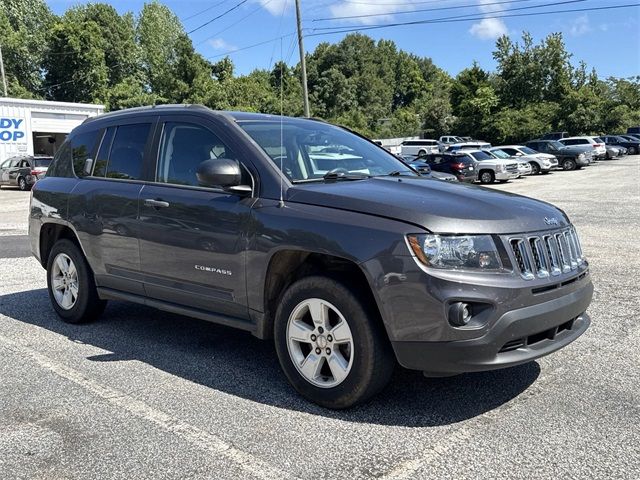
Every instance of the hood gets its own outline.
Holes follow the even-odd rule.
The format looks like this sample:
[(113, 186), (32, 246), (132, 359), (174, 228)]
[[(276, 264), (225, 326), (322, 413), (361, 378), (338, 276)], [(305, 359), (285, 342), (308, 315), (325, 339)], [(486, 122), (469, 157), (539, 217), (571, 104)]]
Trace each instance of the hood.
[(501, 234), (537, 231), (568, 225), (569, 221), (562, 211), (550, 204), (518, 195), (461, 183), (444, 182), (429, 178), (387, 177), (377, 177), (365, 180), (319, 183), (297, 184), (287, 190), (287, 201), (358, 212), (402, 221), (416, 225), (436, 233), (454, 233), (465, 234), (486, 233)]

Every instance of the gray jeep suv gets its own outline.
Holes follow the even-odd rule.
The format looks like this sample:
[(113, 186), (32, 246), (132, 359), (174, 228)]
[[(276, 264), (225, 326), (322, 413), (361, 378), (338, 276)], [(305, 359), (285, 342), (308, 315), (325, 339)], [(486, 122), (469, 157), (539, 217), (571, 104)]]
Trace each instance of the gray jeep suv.
[(73, 131), (54, 159), (47, 176), (33, 187), (29, 225), (32, 251), (47, 271), (48, 291), (54, 309), (65, 322), (78, 323), (97, 319), (109, 299), (126, 300), (245, 330), (263, 339), (273, 339), (283, 371), (298, 392), (322, 406), (345, 409), (372, 396), (386, 385), (396, 364), (437, 376), (508, 367), (528, 362), (568, 345), (587, 329), (593, 286), (575, 229), (563, 212), (547, 203), (469, 185), (453, 184), (425, 178), (377, 145), (345, 129), (315, 120), (232, 112), (215, 112), (200, 106), (161, 106), (116, 112), (89, 119)]

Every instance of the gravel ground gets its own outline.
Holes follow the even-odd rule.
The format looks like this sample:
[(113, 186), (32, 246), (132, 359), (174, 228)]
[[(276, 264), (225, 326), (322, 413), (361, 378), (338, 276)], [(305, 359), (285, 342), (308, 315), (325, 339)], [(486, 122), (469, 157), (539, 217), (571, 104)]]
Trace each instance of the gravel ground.
[(640, 155), (603, 163), (575, 172), (557, 172), (492, 187), (543, 199), (561, 207), (575, 223), (590, 263), (595, 290), (590, 330), (571, 346), (536, 362), (507, 370), (428, 380), (418, 373), (398, 369), (389, 388), (367, 405), (344, 412), (332, 412), (307, 403), (293, 392), (281, 374), (272, 346), (245, 333), (135, 305), (111, 302), (100, 322), (83, 326), (66, 325), (56, 319), (46, 294), (44, 271), (30, 255), (25, 240), (28, 194), (8, 189), (0, 190), (0, 377), (0, 479), (113, 478), (182, 479), (186, 478), (263, 479), (310, 478), (637, 478), (640, 471), (640, 328), (636, 316), (640, 306), (638, 289), (640, 212)]

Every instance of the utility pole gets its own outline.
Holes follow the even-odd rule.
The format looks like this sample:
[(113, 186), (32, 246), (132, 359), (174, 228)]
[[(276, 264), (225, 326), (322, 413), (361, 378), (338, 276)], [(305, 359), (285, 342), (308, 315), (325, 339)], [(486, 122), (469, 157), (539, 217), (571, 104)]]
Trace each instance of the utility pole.
[(0, 71), (2, 78), (3, 85), (4, 91), (4, 97), (8, 97), (7, 90), (7, 85), (5, 75), (3, 59), (1, 45), (0, 47)]
[(305, 117), (310, 117), (310, 111), (308, 94), (307, 77), (305, 54), (303, 43), (303, 39), (301, 23), (300, 0), (295, 0), (298, 38), (301, 67), (303, 94), (304, 113)]

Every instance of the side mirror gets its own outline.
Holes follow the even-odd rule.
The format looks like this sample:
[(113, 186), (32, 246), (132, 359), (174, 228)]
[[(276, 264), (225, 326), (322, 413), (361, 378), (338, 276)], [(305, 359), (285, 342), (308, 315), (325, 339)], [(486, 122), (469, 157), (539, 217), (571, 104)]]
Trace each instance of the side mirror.
[(518, 157), (523, 156), (523, 153), (521, 152), (516, 152), (516, 156)]
[(234, 160), (219, 158), (206, 160), (200, 163), (197, 169), (196, 174), (199, 184), (205, 187), (214, 187), (228, 189), (233, 189), (240, 186), (241, 180), (241, 171), (239, 163)]

